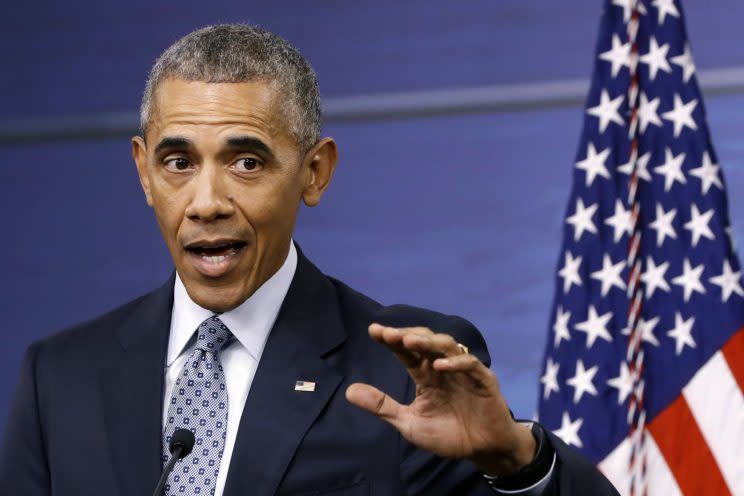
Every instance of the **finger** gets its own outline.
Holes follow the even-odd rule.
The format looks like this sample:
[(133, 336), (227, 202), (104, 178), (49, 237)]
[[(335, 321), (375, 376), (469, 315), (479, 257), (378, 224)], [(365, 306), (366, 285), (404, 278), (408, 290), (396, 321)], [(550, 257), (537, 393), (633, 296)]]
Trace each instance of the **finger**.
[(407, 350), (415, 352), (421, 355), (426, 355), (433, 358), (442, 357), (446, 357), (462, 355), (463, 351), (453, 337), (447, 334), (440, 333), (425, 335), (410, 333), (403, 336), (403, 345)]
[(431, 385), (437, 381), (436, 376), (432, 374), (431, 362), (435, 359), (445, 356), (455, 356), (463, 353), (463, 351), (455, 340), (450, 335), (442, 333), (435, 333), (427, 327), (413, 327), (397, 328), (375, 324), (370, 325), (369, 331), (372, 338), (390, 348), (407, 369), (415, 383), (419, 386), (426, 386)]
[(378, 389), (367, 384), (359, 383), (354, 383), (349, 386), (346, 391), (346, 399), (354, 405), (385, 420), (393, 425), (397, 427), (405, 407)]
[(421, 356), (411, 350), (408, 350), (403, 344), (403, 338), (405, 333), (398, 329), (381, 325), (376, 323), (369, 325), (368, 331), (371, 338), (384, 345), (394, 353), (398, 359), (406, 368), (410, 370), (419, 366), (421, 362)]
[(406, 335), (411, 334), (426, 336), (434, 334), (431, 330), (425, 327), (397, 327), (387, 326), (377, 323), (372, 323), (369, 327), (369, 333), (372, 338), (381, 343), (389, 341), (397, 337), (401, 338)]
[(472, 382), (474, 386), (487, 388), (498, 387), (498, 382), (495, 376), (476, 356), (469, 354), (462, 354), (457, 356), (440, 358), (435, 360), (432, 365), (434, 369), (440, 372), (446, 372), (453, 373), (460, 372), (466, 375)]

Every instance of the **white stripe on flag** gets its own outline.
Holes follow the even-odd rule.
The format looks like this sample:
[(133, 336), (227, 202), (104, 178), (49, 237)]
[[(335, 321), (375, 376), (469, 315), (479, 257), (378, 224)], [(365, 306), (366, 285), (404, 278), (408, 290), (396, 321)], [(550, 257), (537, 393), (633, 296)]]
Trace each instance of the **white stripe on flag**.
[(714, 457), (728, 486), (735, 491), (744, 491), (744, 456), (741, 451), (744, 447), (744, 397), (722, 353), (719, 351), (701, 368), (683, 390), (683, 394), (704, 438)]
[(646, 438), (647, 454), (647, 476), (646, 480), (648, 489), (647, 495), (658, 495), (681, 496), (681, 492), (674, 477), (656, 443), (650, 432), (647, 432)]
[(628, 471), (628, 467), (630, 456), (630, 443), (627, 437), (603, 460), (599, 463), (599, 468), (615, 487), (622, 496), (629, 493), (630, 475)]
[[(647, 488), (646, 494), (650, 495), (677, 496), (683, 496), (664, 458), (651, 434), (646, 432), (647, 468), (646, 476)], [(600, 469), (613, 484), (621, 495), (625, 496), (630, 494), (630, 477), (628, 464), (630, 459), (630, 442), (628, 438), (621, 442), (599, 465)], [(644, 494), (637, 490), (635, 494)]]

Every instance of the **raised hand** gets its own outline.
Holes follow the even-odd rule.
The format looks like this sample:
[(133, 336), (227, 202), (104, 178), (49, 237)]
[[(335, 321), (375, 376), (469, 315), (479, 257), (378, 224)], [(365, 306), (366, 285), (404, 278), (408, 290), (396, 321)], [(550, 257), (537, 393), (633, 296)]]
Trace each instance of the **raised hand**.
[(416, 386), (416, 397), (410, 405), (403, 405), (371, 385), (357, 383), (349, 386), (345, 395), (350, 402), (390, 423), (411, 443), (442, 457), (467, 458), (473, 461), (482, 472), (492, 475), (504, 475), (514, 472), (531, 461), (535, 453), (536, 443), (529, 429), (513, 420), (501, 392), (495, 375), (476, 357), (467, 353), (467, 348), (459, 344), (448, 334), (436, 333), (425, 327), (394, 328), (372, 323), (369, 327), (369, 334), (373, 339), (389, 348), (406, 368)]

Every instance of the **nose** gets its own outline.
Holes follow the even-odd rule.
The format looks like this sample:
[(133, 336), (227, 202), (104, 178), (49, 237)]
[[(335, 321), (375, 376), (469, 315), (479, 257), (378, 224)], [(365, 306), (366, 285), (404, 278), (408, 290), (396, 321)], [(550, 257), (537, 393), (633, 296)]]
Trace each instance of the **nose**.
[(207, 166), (202, 168), (198, 174), (192, 179), (193, 193), (192, 201), (185, 211), (185, 215), (192, 220), (202, 222), (211, 222), (219, 219), (228, 218), (234, 214), (234, 207), (226, 189), (219, 167), (211, 167)]

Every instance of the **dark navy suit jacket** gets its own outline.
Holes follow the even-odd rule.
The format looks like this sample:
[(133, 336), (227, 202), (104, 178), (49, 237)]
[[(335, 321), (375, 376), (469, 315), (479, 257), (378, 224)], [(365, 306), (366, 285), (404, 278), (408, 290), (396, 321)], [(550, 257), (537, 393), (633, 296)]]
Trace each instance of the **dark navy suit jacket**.
[[(290, 495), (493, 495), (490, 489), (469, 461), (442, 459), (409, 445), (390, 425), (350, 405), (343, 396), (347, 385), (358, 381), (373, 384), (400, 401), (410, 401), (415, 387), (392, 354), (368, 338), (367, 327), (373, 321), (400, 326), (421, 325), (450, 333), (486, 363), (490, 360), (483, 339), (471, 324), (459, 318), (407, 306), (383, 306), (324, 275), (300, 253), (296, 274), (269, 337), (244, 408), (225, 486), (224, 496), (285, 494)], [(33, 344), (28, 350), (0, 452), (0, 494), (17, 496), (80, 496), (95, 495), (146, 496), (152, 493), (161, 472), (161, 431), (165, 360), (173, 297), (173, 277), (164, 286), (97, 319)], [(560, 457), (548, 494), (614, 494), (610, 484), (590, 465), (555, 438), (550, 437)], [(294, 391), (296, 380), (316, 382), (315, 392)]]

